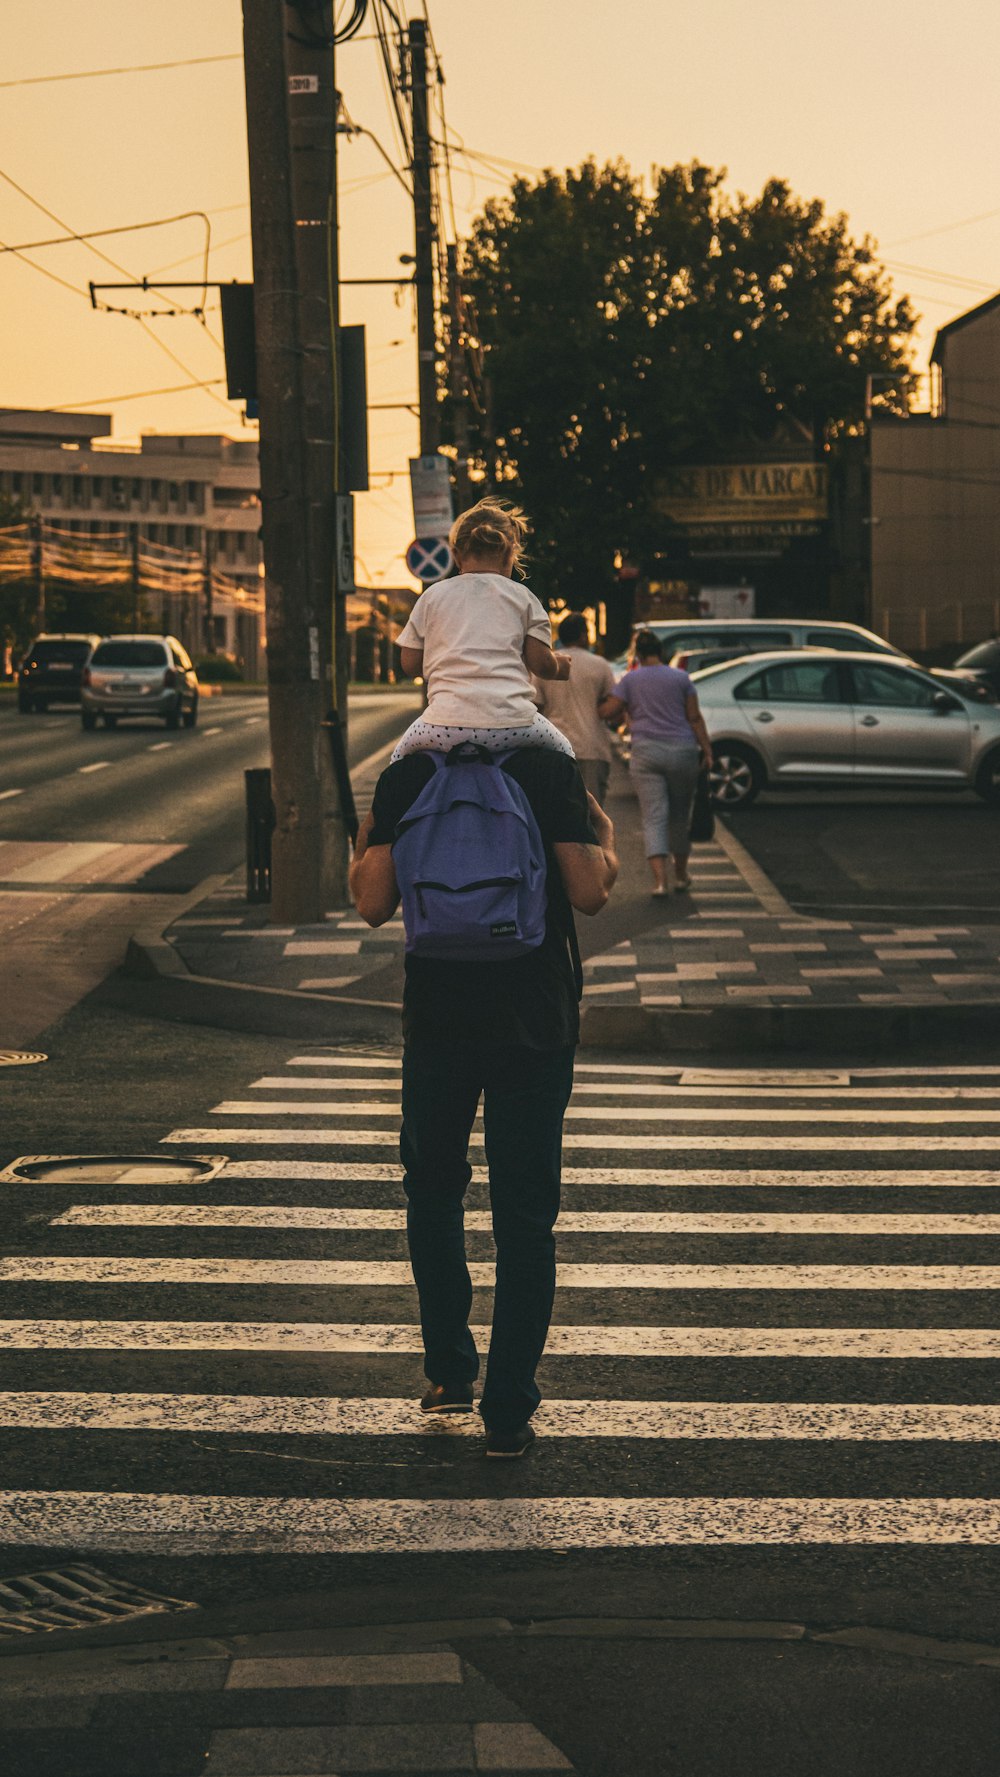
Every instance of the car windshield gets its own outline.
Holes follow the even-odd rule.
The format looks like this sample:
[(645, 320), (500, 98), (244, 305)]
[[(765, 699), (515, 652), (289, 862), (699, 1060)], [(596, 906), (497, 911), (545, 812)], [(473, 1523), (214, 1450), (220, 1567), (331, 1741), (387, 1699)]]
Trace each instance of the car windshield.
[(995, 638), (977, 645), (962, 655), (954, 664), (958, 667), (985, 667), (1000, 664), (1000, 638)]
[(70, 662), (75, 664), (83, 661), (90, 652), (90, 644), (85, 641), (38, 642), (32, 648), (29, 658), (39, 663), (48, 664), (55, 662)]
[(155, 641), (125, 640), (101, 643), (92, 656), (92, 665), (99, 667), (140, 668), (162, 668), (166, 663), (166, 651), (163, 644)]

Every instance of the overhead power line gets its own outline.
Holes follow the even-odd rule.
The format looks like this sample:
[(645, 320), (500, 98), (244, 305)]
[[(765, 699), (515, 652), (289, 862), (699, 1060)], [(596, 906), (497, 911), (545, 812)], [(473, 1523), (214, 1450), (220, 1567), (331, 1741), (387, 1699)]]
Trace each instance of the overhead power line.
[(53, 74), (0, 81), (1, 89), (141, 73), (243, 60), (241, 51), (223, 54), (193, 58), (186, 58), (151, 64), (139, 64)]
[(194, 388), (209, 388), (220, 384), (226, 379), (219, 377), (200, 381), (196, 383), (187, 382), (183, 384), (132, 392), (84, 401), (78, 401), (56, 404), (49, 411), (66, 412), (86, 408), (100, 407), (137, 399), (150, 398), (185, 392), (189, 392)]

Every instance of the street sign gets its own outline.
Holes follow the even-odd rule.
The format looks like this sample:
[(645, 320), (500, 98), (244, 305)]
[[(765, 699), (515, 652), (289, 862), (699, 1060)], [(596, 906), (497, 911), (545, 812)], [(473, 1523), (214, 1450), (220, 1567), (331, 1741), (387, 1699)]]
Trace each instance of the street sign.
[(418, 539), (446, 536), (451, 528), (453, 514), (449, 459), (439, 454), (429, 454), (409, 461), (415, 534)]
[(406, 552), (406, 564), (412, 575), (426, 584), (440, 580), (449, 572), (453, 561), (452, 553), (446, 537), (418, 537), (413, 541)]
[(340, 494), (335, 497), (336, 529), (336, 583), (339, 594), (353, 593), (356, 589), (355, 576), (354, 513), (354, 503), (352, 494)]

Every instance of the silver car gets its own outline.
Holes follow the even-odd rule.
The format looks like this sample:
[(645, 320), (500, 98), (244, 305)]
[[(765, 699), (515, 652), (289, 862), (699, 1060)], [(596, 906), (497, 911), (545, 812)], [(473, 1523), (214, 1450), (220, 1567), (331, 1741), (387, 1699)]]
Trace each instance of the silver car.
[(888, 656), (817, 649), (754, 654), (692, 675), (715, 754), (712, 794), (721, 807), (745, 806), (767, 787), (818, 785), (971, 788), (992, 805), (1000, 806), (1000, 708), (945, 687), (927, 672)]
[(118, 635), (104, 638), (94, 649), (84, 669), (81, 686), (81, 717), (84, 730), (93, 730), (100, 715), (106, 728), (114, 728), (120, 718), (137, 716), (162, 719), (169, 729), (194, 727), (197, 722), (199, 687), (193, 664), (182, 644), (170, 635)]

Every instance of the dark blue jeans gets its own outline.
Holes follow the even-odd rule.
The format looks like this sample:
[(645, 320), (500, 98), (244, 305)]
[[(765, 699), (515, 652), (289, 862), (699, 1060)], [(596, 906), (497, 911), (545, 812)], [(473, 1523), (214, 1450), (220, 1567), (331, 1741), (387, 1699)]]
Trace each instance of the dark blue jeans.
[(471, 1175), (467, 1149), (480, 1097), (484, 1100), (484, 1131), (497, 1262), (493, 1322), (481, 1411), (488, 1428), (505, 1432), (523, 1425), (541, 1401), (534, 1374), (547, 1337), (555, 1286), (554, 1224), (559, 1210), (562, 1125), (572, 1086), (574, 1050), (538, 1051), (526, 1047), (413, 1043), (406, 1047), (403, 1058), (401, 1156), (404, 1167), (409, 1250), (419, 1297), (427, 1379), (436, 1385), (474, 1382), (480, 1361), (468, 1323), (473, 1294), (465, 1253), (464, 1198)]

